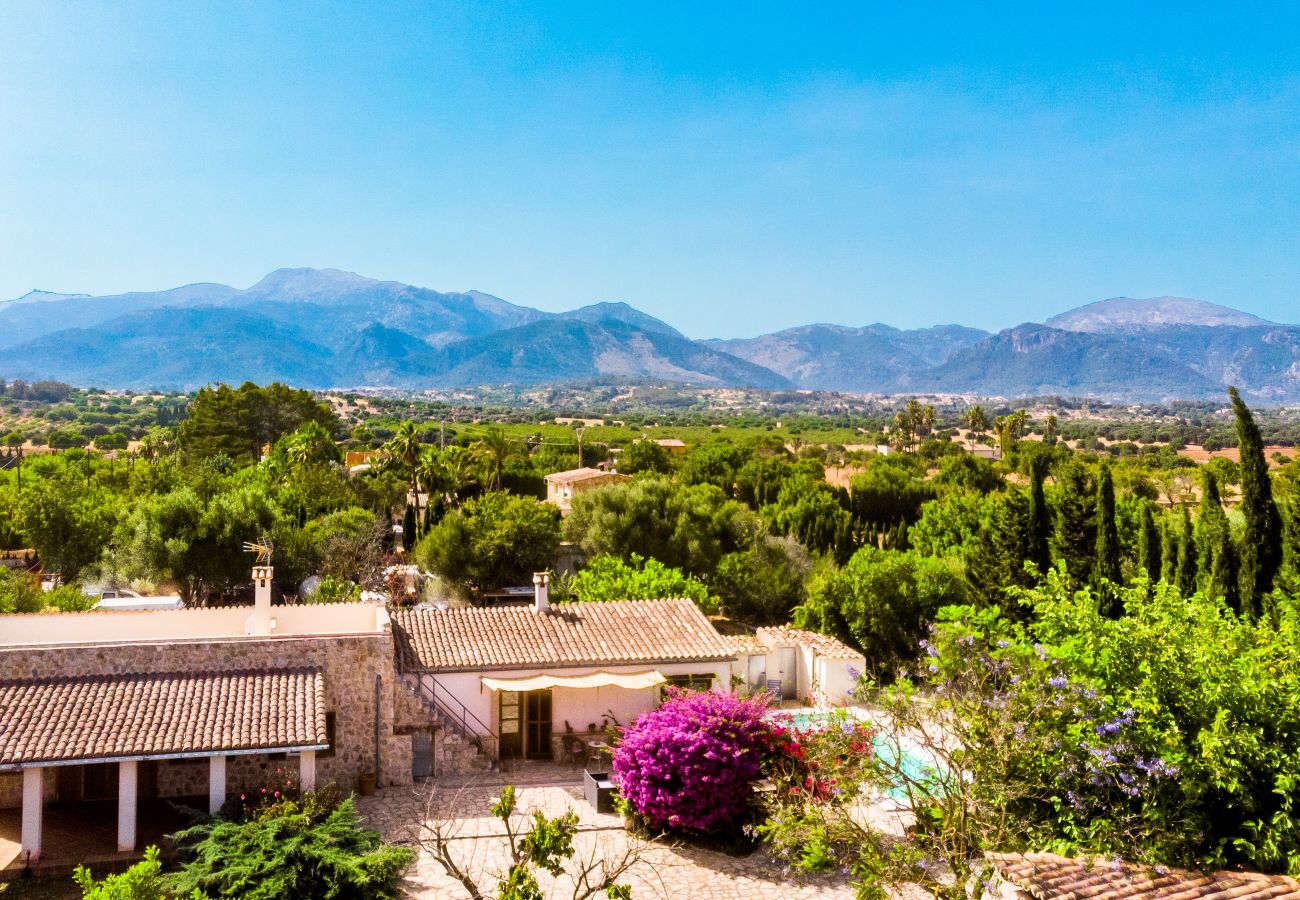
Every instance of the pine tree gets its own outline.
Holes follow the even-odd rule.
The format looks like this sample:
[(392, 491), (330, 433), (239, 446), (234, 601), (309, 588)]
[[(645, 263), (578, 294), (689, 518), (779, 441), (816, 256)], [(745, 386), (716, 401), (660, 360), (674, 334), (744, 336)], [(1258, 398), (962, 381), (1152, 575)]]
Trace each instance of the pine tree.
[(1162, 537), (1155, 523), (1150, 502), (1144, 502), (1141, 507), (1137, 550), (1138, 556), (1137, 560), (1138, 568), (1146, 573), (1151, 580), (1158, 580), (1161, 576)]
[(1185, 597), (1193, 595), (1197, 591), (1198, 561), (1190, 511), (1184, 505), (1182, 528), (1179, 541), (1178, 564), (1175, 579), (1179, 592)]
[(1110, 618), (1117, 618), (1124, 612), (1115, 589), (1121, 582), (1119, 542), (1115, 516), (1115, 500), (1112, 474), (1108, 464), (1102, 464), (1098, 479), (1095, 520), (1097, 524), (1096, 554), (1092, 572), (1093, 586), (1102, 598), (1102, 612)]
[(1240, 588), (1241, 604), (1246, 615), (1252, 618), (1259, 616), (1262, 597), (1271, 591), (1282, 560), (1282, 523), (1277, 506), (1273, 498), (1271, 482), (1261, 436), (1250, 412), (1234, 386), (1228, 389), (1235, 413), (1240, 461), (1242, 497), (1240, 507), (1245, 519), (1245, 530), (1240, 558)]

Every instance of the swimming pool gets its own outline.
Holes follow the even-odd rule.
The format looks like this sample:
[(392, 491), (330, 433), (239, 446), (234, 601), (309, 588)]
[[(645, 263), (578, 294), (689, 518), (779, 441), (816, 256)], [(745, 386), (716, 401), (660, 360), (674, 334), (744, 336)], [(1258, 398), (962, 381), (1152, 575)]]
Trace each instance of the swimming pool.
[[(939, 764), (918, 748), (903, 746), (877, 733), (873, 738), (874, 753), (889, 767), (900, 769), (902, 774), (895, 785), (884, 792), (892, 798), (901, 801), (906, 799), (904, 781), (921, 782), (933, 781), (939, 771)], [(855, 707), (836, 709), (819, 709), (775, 710), (767, 713), (764, 719), (797, 732), (821, 731), (834, 727), (849, 727), (870, 721), (866, 711)]]

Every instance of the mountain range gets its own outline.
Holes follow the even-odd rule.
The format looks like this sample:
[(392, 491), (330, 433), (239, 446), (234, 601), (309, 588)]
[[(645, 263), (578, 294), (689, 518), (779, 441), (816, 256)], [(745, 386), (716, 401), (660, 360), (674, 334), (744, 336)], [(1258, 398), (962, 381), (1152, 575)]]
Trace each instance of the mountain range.
[(1198, 300), (1170, 297), (1103, 300), (996, 333), (953, 324), (905, 331), (881, 324), (856, 327), (815, 323), (749, 339), (691, 340), (668, 324), (624, 303), (598, 303), (560, 314), (531, 309), (481, 292), (447, 293), (330, 269), (279, 269), (246, 290), (202, 282), (169, 290), (98, 297), (37, 291), (0, 304), (0, 376), (125, 388), (192, 388), (212, 381), (279, 380), (309, 388), (382, 387), (413, 389), (583, 381), (649, 380), (715, 386), (877, 393), (958, 393), (988, 396), (1060, 395), (1135, 400), (1221, 398), (1226, 385), (1235, 384), (1255, 403), (1300, 403), (1300, 326), (1271, 323), (1240, 311)]

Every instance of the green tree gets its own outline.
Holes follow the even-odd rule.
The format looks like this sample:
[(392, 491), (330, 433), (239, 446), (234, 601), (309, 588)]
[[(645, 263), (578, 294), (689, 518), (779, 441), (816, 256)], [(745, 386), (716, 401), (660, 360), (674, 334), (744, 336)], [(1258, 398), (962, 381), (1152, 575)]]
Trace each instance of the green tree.
[(1033, 563), (1040, 573), (1046, 573), (1051, 567), (1050, 547), (1051, 527), (1051, 517), (1045, 496), (1044, 485), (1047, 469), (1047, 461), (1043, 454), (1034, 454), (1029, 461), (1029, 475), (1030, 483), (1028, 520), (1028, 561)]
[(533, 572), (552, 568), (560, 539), (560, 515), (555, 507), (529, 498), (513, 496), (504, 492), (490, 492), (466, 502), (461, 508), (447, 515), (424, 536), (415, 547), (414, 557), (419, 563), (451, 580), (465, 584), (476, 591), (489, 590), (506, 585), (530, 583)]
[(1096, 520), (1097, 526), (1096, 557), (1092, 571), (1093, 586), (1103, 601), (1103, 613), (1110, 618), (1116, 618), (1124, 613), (1115, 590), (1121, 583), (1119, 538), (1116, 521), (1115, 497), (1111, 470), (1109, 464), (1102, 464), (1097, 480)]
[(642, 478), (579, 494), (573, 498), (571, 512), (564, 522), (565, 535), (590, 555), (609, 554), (628, 560), (634, 553), (705, 578), (712, 574), (723, 554), (744, 548), (761, 527), (755, 515), (740, 503), (726, 500), (721, 490), (710, 483), (684, 487), (662, 478)]
[(1055, 476), (1055, 532), (1053, 544), (1053, 556), (1059, 562), (1064, 562), (1068, 573), (1076, 585), (1086, 583), (1091, 575), (1096, 557), (1097, 533), (1096, 508), (1097, 488), (1094, 480), (1085, 466), (1076, 460), (1070, 460), (1056, 467)]
[(46, 569), (61, 574), (66, 582), (74, 580), (82, 570), (100, 558), (118, 520), (119, 504), (112, 493), (98, 486), (87, 488), (83, 476), (71, 469), (64, 469), (45, 478), (32, 478), (15, 500), (14, 517), (18, 529), (38, 553)]
[(757, 624), (782, 624), (788, 621), (794, 608), (805, 601), (804, 583), (814, 564), (805, 547), (792, 537), (761, 535), (744, 550), (726, 554), (720, 560), (711, 582), (714, 592), (722, 599), (722, 610), (730, 619)]
[(671, 470), (671, 460), (668, 451), (653, 440), (643, 439), (633, 442), (624, 448), (618, 459), (619, 470), (627, 475), (645, 472), (664, 474)]
[(1197, 582), (1200, 569), (1192, 520), (1188, 508), (1183, 506), (1182, 526), (1179, 539), (1178, 560), (1175, 583), (1182, 596), (1190, 596), (1197, 591)]
[(1142, 501), (1139, 516), (1139, 528), (1137, 540), (1137, 567), (1155, 582), (1162, 578), (1162, 535), (1156, 524), (1152, 510), (1152, 504), (1148, 501)]
[(487, 429), (472, 447), (475, 457), (486, 466), (490, 474), (490, 487), (494, 490), (500, 490), (502, 485), (502, 474), (507, 462), (525, 452), (520, 442), (512, 438), (503, 428), (494, 426)]
[[(90, 870), (84, 866), (77, 866), (73, 874), (73, 879), (82, 891), (83, 900), (181, 900), (165, 890), (166, 877), (163, 873), (158, 848), (151, 846), (146, 849), (143, 860), (120, 873), (106, 875), (102, 880), (96, 880)], [(188, 900), (203, 900), (206, 896), (196, 889), (189, 895)]]
[(901, 664), (915, 657), (920, 643), (940, 607), (964, 602), (967, 596), (961, 573), (948, 561), (867, 547), (858, 550), (842, 570), (816, 574), (809, 581), (807, 602), (796, 611), (795, 624), (836, 635), (862, 649), (871, 675), (890, 680)]
[(601, 602), (605, 601), (686, 598), (693, 600), (707, 615), (717, 611), (719, 601), (711, 595), (707, 586), (697, 578), (678, 569), (668, 567), (656, 560), (643, 558), (634, 553), (629, 562), (606, 554), (592, 559), (564, 585), (565, 592), (578, 602)]
[(1275, 502), (1261, 435), (1250, 411), (1234, 386), (1227, 389), (1234, 409), (1241, 470), (1241, 511), (1245, 519), (1240, 566), (1240, 602), (1246, 614), (1253, 617), (1260, 614), (1262, 597), (1273, 589), (1275, 578), (1282, 561), (1282, 522)]
[(230, 486), (205, 500), (190, 486), (150, 497), (137, 505), (119, 530), (114, 542), (113, 563), (115, 570), (126, 575), (175, 582), (186, 605), (204, 605), (212, 593), (224, 593), (248, 581), (252, 562), (242, 545), (272, 531), (277, 521), (277, 511), (264, 491), (255, 488)]

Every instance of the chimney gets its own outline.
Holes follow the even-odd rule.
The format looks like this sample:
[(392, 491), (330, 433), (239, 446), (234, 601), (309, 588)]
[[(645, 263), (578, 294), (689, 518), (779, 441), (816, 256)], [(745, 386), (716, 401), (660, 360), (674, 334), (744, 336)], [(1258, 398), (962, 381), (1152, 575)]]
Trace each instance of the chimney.
[(252, 575), (255, 587), (255, 603), (249, 633), (256, 635), (270, 635), (272, 623), (271, 614), (271, 587), (274, 569), (270, 566), (255, 566), (252, 570)]
[(547, 612), (549, 609), (549, 598), (548, 594), (549, 580), (549, 572), (536, 572), (533, 577), (533, 581), (535, 588), (535, 612)]

